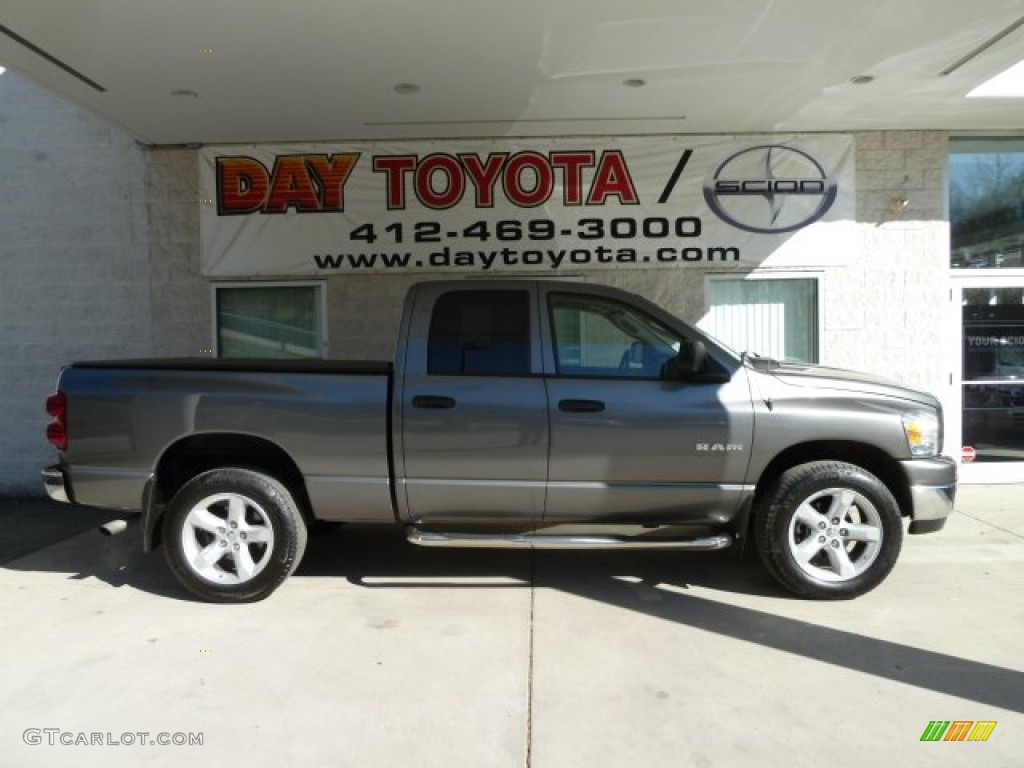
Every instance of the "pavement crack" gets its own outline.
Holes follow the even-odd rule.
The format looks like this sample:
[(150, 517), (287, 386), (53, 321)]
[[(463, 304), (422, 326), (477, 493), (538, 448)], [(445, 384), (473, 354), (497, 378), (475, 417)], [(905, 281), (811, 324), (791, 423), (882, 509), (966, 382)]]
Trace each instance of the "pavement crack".
[(525, 762), (526, 768), (531, 768), (532, 764), (533, 701), (534, 695), (534, 653), (535, 623), (536, 571), (536, 561), (537, 557), (536, 550), (531, 548), (530, 569), (530, 587), (529, 610), (528, 670), (527, 689), (526, 724), (526, 739)]
[(1018, 539), (1024, 540), (1024, 535), (995, 524), (987, 520), (975, 516), (958, 509), (957, 513), (975, 521), (983, 525), (1010, 535)]

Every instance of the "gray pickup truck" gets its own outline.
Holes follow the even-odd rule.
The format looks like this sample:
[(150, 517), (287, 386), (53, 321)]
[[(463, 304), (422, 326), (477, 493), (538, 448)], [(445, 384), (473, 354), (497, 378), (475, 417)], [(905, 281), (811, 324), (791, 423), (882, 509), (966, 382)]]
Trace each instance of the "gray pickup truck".
[(240, 602), (265, 598), (297, 568), (314, 520), (403, 525), (409, 542), (432, 547), (640, 548), (709, 551), (743, 544), (750, 535), (766, 567), (788, 590), (808, 598), (850, 598), (878, 586), (896, 563), (907, 517), (911, 534), (938, 531), (953, 508), (957, 465), (942, 455), (942, 413), (937, 398), (894, 383), (822, 367), (738, 354), (637, 296), (604, 287), (562, 281), (430, 281), (408, 293), (394, 362), (178, 360), (84, 362), (66, 366), (48, 403), (48, 438), (60, 450), (60, 462), (43, 472), (45, 487), (54, 499), (139, 512), (145, 550), (163, 545), (170, 568), (185, 587), (209, 601)]

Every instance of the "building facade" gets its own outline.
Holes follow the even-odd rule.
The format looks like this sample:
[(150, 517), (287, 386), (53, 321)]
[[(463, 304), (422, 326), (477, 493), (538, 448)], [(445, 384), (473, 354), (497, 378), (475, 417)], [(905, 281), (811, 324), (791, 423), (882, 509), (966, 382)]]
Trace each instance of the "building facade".
[[(216, 216), (222, 190), (210, 188), (211, 149), (144, 147), (119, 129), (8, 72), (0, 77), (0, 200), (0, 266), (0, 456), (0, 494), (38, 494), (38, 471), (54, 458), (42, 434), (46, 421), (43, 406), (62, 364), (76, 359), (157, 356), (314, 356), (391, 359), (405, 292), (417, 280), (481, 275), (479, 268), (396, 271), (321, 269), (304, 273), (260, 261), (260, 268), (220, 270), (211, 260), (210, 232), (203, 219)], [(774, 355), (879, 374), (938, 394), (947, 409), (946, 452), (958, 456), (967, 436), (979, 461), (1004, 471), (1024, 456), (1014, 428), (1018, 345), (1024, 348), (1020, 243), (1024, 236), (1024, 196), (1016, 146), (963, 141), (942, 131), (881, 131), (826, 137), (849, 145), (841, 200), (831, 219), (813, 224), (815, 234), (749, 263), (724, 258), (666, 265), (641, 259), (603, 267), (565, 262), (554, 275), (550, 265), (519, 266), (513, 274), (598, 282), (634, 291), (733, 344)], [(738, 136), (721, 140), (751, 147), (776, 139)], [(992, 201), (1010, 188), (1016, 208)], [(985, 191), (980, 177), (1002, 173)], [(688, 146), (687, 136), (663, 139)]]

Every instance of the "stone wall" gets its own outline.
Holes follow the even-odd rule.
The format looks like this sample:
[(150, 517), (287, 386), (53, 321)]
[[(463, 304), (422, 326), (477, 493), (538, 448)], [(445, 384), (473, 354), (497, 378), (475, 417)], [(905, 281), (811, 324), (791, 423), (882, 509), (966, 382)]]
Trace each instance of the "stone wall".
[(150, 242), (149, 267), (153, 287), (151, 310), (152, 343), (149, 355), (174, 357), (209, 356), (212, 345), (212, 301), (210, 283), (200, 276), (198, 162), (196, 150), (186, 149), (153, 149), (146, 152), (146, 217)]
[[(828, 272), (823, 293), (826, 330), (823, 348), (826, 362), (881, 373), (945, 397), (950, 387), (949, 376), (960, 339), (949, 294), (949, 234), (947, 203), (948, 136), (941, 132), (900, 131), (857, 135), (857, 184), (856, 261)], [(907, 207), (897, 213), (891, 206), (904, 199)]]
[(145, 153), (128, 134), (9, 72), (0, 76), (0, 274), (0, 492), (40, 494), (39, 470), (57, 456), (42, 434), (47, 422), (43, 400), (52, 392), (61, 364), (74, 359), (138, 356), (152, 351), (149, 243), (146, 221)]

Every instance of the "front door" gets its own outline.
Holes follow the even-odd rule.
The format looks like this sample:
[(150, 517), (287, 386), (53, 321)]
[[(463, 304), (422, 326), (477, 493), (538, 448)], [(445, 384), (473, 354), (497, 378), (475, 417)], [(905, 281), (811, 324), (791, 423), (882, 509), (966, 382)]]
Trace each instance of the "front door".
[(1024, 482), (1024, 278), (1003, 276), (961, 278), (957, 276), (956, 284), (961, 324), (961, 440), (963, 460), (962, 479), (967, 482)]
[(576, 292), (547, 293), (549, 333), (553, 334), (553, 360), (547, 381), (551, 440), (548, 495), (544, 523), (580, 521), (608, 523), (653, 522), (722, 523), (740, 497), (750, 456), (753, 420), (748, 383), (741, 368), (726, 383), (666, 381), (661, 377), (662, 365), (677, 352), (684, 337), (644, 311), (610, 298)]

